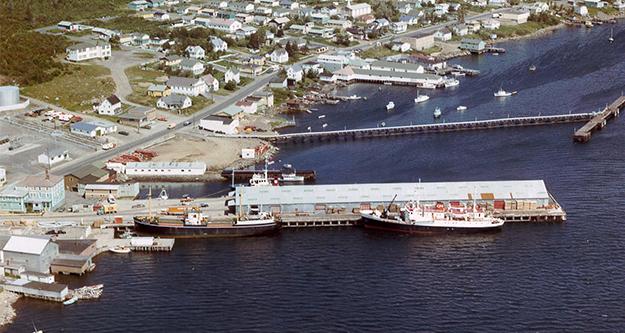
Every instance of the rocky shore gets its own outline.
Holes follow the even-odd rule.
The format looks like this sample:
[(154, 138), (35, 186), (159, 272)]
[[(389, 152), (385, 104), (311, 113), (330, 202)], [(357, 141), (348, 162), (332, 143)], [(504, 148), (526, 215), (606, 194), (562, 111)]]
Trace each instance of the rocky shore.
[(12, 322), (16, 315), (13, 305), (17, 300), (20, 296), (14, 293), (6, 291), (0, 291), (0, 328)]

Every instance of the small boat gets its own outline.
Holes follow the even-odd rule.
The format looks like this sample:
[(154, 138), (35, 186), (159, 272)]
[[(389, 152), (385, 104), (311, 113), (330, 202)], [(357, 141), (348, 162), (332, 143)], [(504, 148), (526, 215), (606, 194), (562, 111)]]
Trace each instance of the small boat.
[(322, 128), (326, 128), (328, 125), (329, 124), (325, 123), (322, 125)]
[(166, 188), (163, 188), (160, 193), (159, 195), (159, 199), (162, 200), (166, 200), (168, 199), (168, 195), (165, 189)]
[(462, 77), (466, 76), (466, 74), (462, 72), (456, 71), (452, 71), (451, 74), (452, 76), (457, 77)]
[(593, 27), (593, 23), (591, 21), (587, 20), (586, 22), (585, 20), (585, 25), (588, 29), (589, 28)]
[(466, 111), (467, 109), (467, 107), (462, 105), (461, 105), (457, 107), (457, 111)]
[(386, 105), (386, 109), (389, 110), (391, 110), (395, 108), (395, 105), (393, 101), (391, 101)]
[(319, 115), (318, 118), (319, 119), (325, 118), (327, 116), (325, 115)]
[(433, 114), (434, 118), (438, 118), (441, 117), (442, 113), (441, 109), (438, 107), (436, 107)]
[(490, 53), (494, 56), (498, 56), (500, 54), (498, 52), (497, 52)]
[(415, 103), (419, 103), (427, 101), (430, 97), (427, 95), (422, 95), (417, 92), (417, 96), (414, 100)]
[(608, 39), (610, 43), (613, 43), (614, 41), (613, 32), (613, 28), (612, 28), (610, 33), (610, 37)]
[(110, 252), (120, 254), (127, 254), (131, 252), (131, 249), (127, 247), (120, 246), (116, 246), (114, 247), (109, 249)]
[(275, 224), (274, 218), (268, 213), (263, 212), (259, 212), (258, 215), (246, 215), (239, 218), (234, 222), (234, 226), (258, 226), (271, 225)]
[(384, 82), (384, 85), (387, 85), (392, 86), (392, 83), (390, 82)]
[(298, 175), (297, 174), (296, 169), (290, 164), (285, 164), (282, 169), (282, 173), (280, 178), (279, 181), (283, 183), (301, 183), (305, 181), (305, 180), (304, 176)]
[(78, 302), (78, 297), (76, 296), (72, 296), (71, 298), (64, 301), (63, 304), (67, 306), (68, 305), (74, 304), (77, 300)]
[(355, 95), (352, 95), (345, 98), (348, 100), (358, 100), (362, 98), (363, 97), (358, 96), (354, 94)]
[(532, 65), (529, 67), (529, 71), (536, 71), (536, 66), (534, 65)]
[(438, 87), (434, 84), (430, 83), (423, 83), (421, 86), (421, 88), (428, 89), (435, 89)]
[(517, 92), (507, 92), (501, 88), (496, 92), (495, 91), (494, 96), (497, 97), (508, 97), (516, 93)]
[(455, 79), (447, 79), (444, 84), (446, 88), (450, 87), (454, 87), (459, 85), (459, 80)]

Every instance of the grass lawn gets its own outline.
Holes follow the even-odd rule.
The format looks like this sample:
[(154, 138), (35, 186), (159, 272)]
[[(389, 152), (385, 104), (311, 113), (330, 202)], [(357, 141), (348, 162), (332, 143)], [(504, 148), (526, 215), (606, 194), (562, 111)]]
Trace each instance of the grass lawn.
[(435, 45), (429, 48), (419, 52), (420, 53), (427, 55), (430, 55), (434, 53), (440, 52), (442, 51), (442, 47), (438, 45)]
[(394, 51), (384, 46), (378, 46), (380, 47), (375, 47), (367, 49), (359, 53), (359, 57), (364, 58), (362, 59), (371, 58), (379, 59), (381, 58), (398, 54), (401, 52)]
[(92, 103), (96, 100), (100, 100), (113, 94), (115, 90), (115, 84), (110, 75), (110, 71), (106, 68), (101, 66), (88, 64), (90, 65), (70, 65), (71, 72), (54, 78), (50, 81), (44, 83), (22, 87), (22, 93), (55, 105), (57, 105), (72, 111), (81, 111), (90, 110)]
[(165, 73), (157, 70), (148, 68), (143, 70), (141, 66), (134, 66), (124, 70), (127, 76), (133, 91), (132, 93), (125, 98), (131, 102), (147, 106), (154, 106), (156, 102), (157, 98), (153, 97), (147, 95), (147, 90), (150, 84), (157, 83), (156, 79), (167, 75)]

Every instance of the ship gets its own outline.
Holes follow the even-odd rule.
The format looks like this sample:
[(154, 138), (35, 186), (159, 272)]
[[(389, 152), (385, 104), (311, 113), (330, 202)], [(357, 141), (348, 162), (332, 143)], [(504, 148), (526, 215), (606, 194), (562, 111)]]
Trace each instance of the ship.
[(392, 202), (388, 209), (368, 211), (361, 211), (362, 222), (365, 228), (396, 232), (423, 235), (447, 233), (479, 233), (500, 231), (504, 224), (503, 220), (490, 216), (486, 211), (475, 204), (471, 207), (458, 203), (446, 205), (441, 202), (428, 206), (413, 202), (409, 202), (396, 213), (389, 212)]
[(276, 233), (280, 230), (280, 224), (269, 214), (262, 212), (256, 215), (244, 216), (239, 217), (231, 223), (225, 222), (210, 222), (196, 209), (192, 209), (185, 217), (169, 216), (134, 216), (134, 229), (138, 234), (168, 238), (200, 238), (223, 237), (246, 237), (268, 235)]

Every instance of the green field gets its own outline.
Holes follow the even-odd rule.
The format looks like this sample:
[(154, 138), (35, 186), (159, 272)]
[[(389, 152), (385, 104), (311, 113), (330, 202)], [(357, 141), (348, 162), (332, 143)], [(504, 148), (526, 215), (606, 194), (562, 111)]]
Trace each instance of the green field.
[(155, 106), (157, 98), (153, 97), (147, 95), (147, 90), (150, 84), (157, 83), (163, 83), (161, 82), (157, 82), (157, 78), (165, 76), (167, 75), (163, 72), (150, 68), (142, 69), (141, 66), (133, 66), (125, 70), (128, 79), (133, 91), (132, 93), (125, 98), (131, 102), (147, 106)]
[(22, 87), (22, 94), (57, 105), (72, 111), (84, 111), (91, 110), (93, 101), (100, 100), (111, 95), (115, 92), (115, 84), (110, 76), (110, 72), (107, 68), (96, 65), (69, 65), (69, 73), (58, 76), (48, 82)]
[(385, 46), (377, 46), (379, 47), (375, 47), (367, 49), (363, 51), (359, 54), (359, 57), (364, 58), (362, 59), (371, 58), (378, 59), (389, 56), (395, 55), (400, 53), (401, 52), (394, 51), (389, 48)]

